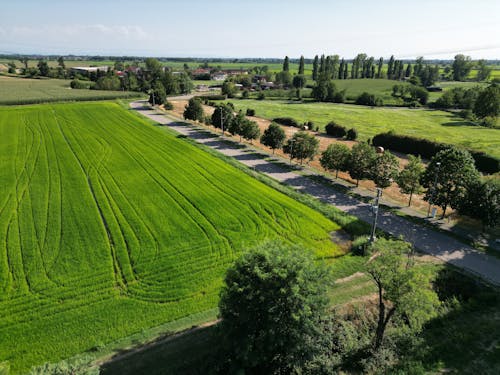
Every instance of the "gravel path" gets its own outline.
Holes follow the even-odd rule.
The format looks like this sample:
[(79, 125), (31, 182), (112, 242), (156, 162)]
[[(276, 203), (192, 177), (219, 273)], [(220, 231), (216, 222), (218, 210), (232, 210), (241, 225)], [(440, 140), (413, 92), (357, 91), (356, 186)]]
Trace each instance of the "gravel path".
[[(316, 182), (306, 176), (313, 173), (304, 169), (301, 175), (283, 166), (264, 160), (261, 154), (250, 148), (240, 148), (229, 142), (225, 142), (193, 127), (188, 126), (153, 110), (144, 108), (145, 101), (131, 102), (131, 107), (143, 115), (158, 123), (169, 127), (177, 132), (219, 151), (225, 155), (233, 157), (248, 166), (292, 187), (297, 190), (311, 195), (323, 201), (334, 205), (338, 208), (366, 222), (371, 223), (373, 219), (370, 209), (370, 204), (362, 202), (355, 198), (336, 190), (332, 187)], [(496, 285), (500, 285), (500, 259), (480, 252), (448, 235), (405, 219), (382, 209), (379, 211), (378, 224), (379, 228), (393, 235), (402, 237), (413, 244), (415, 248), (477, 275)]]

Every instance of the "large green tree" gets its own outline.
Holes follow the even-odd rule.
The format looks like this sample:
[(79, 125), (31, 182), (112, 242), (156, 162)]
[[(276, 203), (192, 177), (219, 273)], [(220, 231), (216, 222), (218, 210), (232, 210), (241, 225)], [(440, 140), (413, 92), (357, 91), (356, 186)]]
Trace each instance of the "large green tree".
[(408, 162), (403, 169), (399, 174), (397, 178), (397, 182), (400, 190), (403, 194), (409, 194), (409, 199), (408, 206), (412, 205), (411, 204), (412, 196), (414, 193), (419, 194), (422, 190), (422, 185), (420, 184), (420, 180), (425, 168), (421, 161), (420, 156), (416, 157), (412, 155), (408, 155)]
[(493, 84), (488, 87), (480, 91), (474, 104), (473, 112), (476, 116), (480, 118), (493, 117), (498, 117), (500, 114), (500, 86), (496, 84)]
[(318, 152), (319, 146), (319, 140), (313, 135), (304, 131), (300, 131), (295, 133), (291, 139), (289, 139), (283, 149), (285, 153), (289, 154), (292, 159), (299, 159), (301, 165), (305, 159), (312, 160)]
[(184, 113), (183, 115), (185, 119), (189, 119), (197, 121), (202, 121), (204, 118), (204, 113), (203, 108), (201, 102), (198, 98), (194, 97), (189, 100), (189, 101), (185, 108)]
[(318, 76), (319, 66), (319, 59), (318, 55), (315, 55), (315, 57), (313, 61), (313, 65), (312, 78), (314, 80), (316, 80)]
[(383, 189), (389, 187), (393, 181), (397, 178), (398, 172), (399, 163), (397, 158), (393, 154), (388, 151), (384, 152), (376, 155), (376, 156), (373, 160), (373, 164), (371, 170), (371, 179), (375, 182), (376, 186)]
[(267, 129), (264, 132), (261, 138), (261, 143), (269, 147), (273, 150), (273, 155), (276, 149), (282, 149), (286, 136), (284, 131), (282, 127), (275, 123), (271, 123)]
[(282, 70), (286, 72), (290, 71), (289, 70), (289, 57), (287, 56), (285, 56), (283, 64), (283, 68)]
[(234, 118), (234, 110), (232, 106), (225, 103), (223, 103), (216, 106), (213, 113), (212, 112), (211, 121), (212, 125), (217, 128), (223, 128), (224, 130), (229, 128)]
[(480, 82), (483, 81), (487, 81), (489, 78), (492, 71), (491, 67), (487, 65), (486, 60), (482, 59), (477, 62), (477, 67), (476, 65), (477, 71), (476, 80)]
[(222, 343), (228, 362), (227, 373), (268, 374), (284, 374), (297, 373), (316, 353), (315, 339), (321, 335), (320, 320), (325, 313), (328, 302), (327, 293), (327, 271), (316, 262), (308, 251), (297, 247), (291, 248), (278, 243), (267, 243), (243, 255), (227, 272), (221, 294), (219, 305), (221, 324)]
[(360, 142), (353, 146), (351, 150), (351, 156), (349, 160), (348, 167), (348, 171), (351, 177), (357, 181), (356, 186), (360, 185), (358, 180), (370, 178), (371, 174), (371, 168), (376, 155), (374, 148), (366, 142)]
[(260, 129), (257, 123), (254, 121), (249, 120), (245, 118), (244, 122), (243, 122), (241, 134), (244, 139), (251, 142), (256, 139), (260, 138)]
[(462, 54), (458, 54), (454, 57), (454, 61), (452, 66), (453, 76), (454, 81), (465, 81), (467, 77), (473, 66), (473, 64), (470, 57)]
[(500, 180), (494, 178), (489, 178), (484, 181), (478, 181), (472, 184), (468, 190), (467, 195), (458, 208), (460, 213), (479, 220), (483, 223), (483, 230), (487, 227), (494, 227), (500, 223)]
[(301, 97), (300, 90), (305, 87), (307, 80), (304, 74), (298, 74), (293, 76), (292, 84), (297, 91), (297, 97), (299, 98)]
[(415, 267), (409, 244), (401, 241), (386, 240), (382, 238), (371, 244), (371, 252), (373, 253), (367, 266), (367, 272), (376, 285), (378, 294), (378, 313), (377, 326), (374, 339), (374, 346), (376, 350), (382, 345), (386, 329), (390, 321), (399, 316), (413, 330), (418, 332), (425, 322), (437, 315), (437, 309), (439, 305), (438, 295), (432, 290), (429, 276)]
[(303, 54), (300, 58), (299, 63), (298, 73), (299, 75), (303, 75), (304, 73), (305, 64), (304, 62), (304, 58)]
[(338, 171), (347, 171), (348, 168), (351, 151), (346, 145), (338, 143), (331, 143), (328, 147), (322, 154), (320, 160), (321, 165), (324, 169), (329, 170), (334, 170), (336, 173), (335, 177), (338, 178)]
[(43, 60), (39, 60), (37, 66), (41, 76), (45, 76), (45, 77), (49, 75), (50, 68), (49, 67), (47, 61)]
[(475, 166), (474, 160), (468, 151), (454, 147), (449, 147), (437, 153), (431, 160), (422, 177), (422, 185), (427, 188), (424, 199), (442, 208), (442, 218), (444, 218), (448, 206), (454, 208), (458, 208), (466, 196), (469, 187), (476, 183), (479, 178), (479, 174)]

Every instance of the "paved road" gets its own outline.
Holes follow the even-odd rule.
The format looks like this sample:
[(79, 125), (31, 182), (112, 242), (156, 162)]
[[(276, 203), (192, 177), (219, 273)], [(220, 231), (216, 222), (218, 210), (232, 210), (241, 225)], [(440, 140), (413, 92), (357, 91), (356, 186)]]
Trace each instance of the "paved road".
[[(366, 222), (371, 223), (373, 219), (370, 209), (370, 204), (362, 202), (329, 186), (316, 182), (304, 175), (304, 170), (301, 175), (283, 166), (264, 160), (260, 154), (249, 148), (239, 148), (229, 142), (225, 142), (193, 127), (189, 126), (149, 109), (144, 108), (145, 101), (131, 102), (131, 107), (158, 123), (166, 126), (198, 142), (215, 149), (225, 155), (233, 157), (244, 164), (277, 180), (291, 186), (297, 190), (311, 195), (323, 201), (334, 205), (338, 208)], [(381, 209), (379, 213), (378, 227), (391, 234), (402, 237), (413, 244), (418, 250), (432, 255), (442, 260), (482, 277), (492, 283), (500, 286), (500, 259), (482, 253), (446, 234), (435, 231), (427, 227), (411, 222), (392, 213)]]

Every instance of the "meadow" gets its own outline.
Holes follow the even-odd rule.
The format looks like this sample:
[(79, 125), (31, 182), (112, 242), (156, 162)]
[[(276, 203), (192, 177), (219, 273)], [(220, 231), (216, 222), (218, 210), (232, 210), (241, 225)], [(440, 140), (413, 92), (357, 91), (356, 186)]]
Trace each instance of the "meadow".
[(8, 361), (14, 374), (25, 372), (32, 366), (47, 362), (55, 362), (86, 351), (97, 350), (109, 343), (180, 318), (212, 309), (216, 306), (222, 278), (228, 265), (245, 249), (263, 241), (276, 239), (313, 249), (318, 256), (338, 256), (343, 251), (331, 241), (330, 233), (340, 227), (318, 212), (273, 189), (220, 159), (207, 153), (164, 128), (155, 127), (114, 103), (71, 103), (5, 107), (0, 109), (0, 362)]
[(110, 99), (140, 97), (142, 93), (121, 91), (110, 91), (79, 89), (70, 89), (70, 80), (52, 79), (35, 79), (0, 76), (0, 105), (27, 104), (43, 103), (48, 102), (71, 101), (101, 100)]
[(333, 121), (347, 128), (357, 128), (360, 140), (366, 140), (381, 132), (393, 131), (398, 134), (410, 135), (453, 144), (476, 150), (483, 151), (496, 157), (500, 157), (500, 150), (497, 146), (500, 142), (500, 131), (496, 129), (480, 127), (448, 112), (435, 110), (422, 109), (371, 107), (343, 104), (321, 103), (299, 103), (294, 101), (276, 100), (240, 100), (236, 99), (228, 101), (234, 104), (236, 110), (250, 108), (255, 109), (256, 116), (268, 119), (280, 117), (291, 117), (301, 122), (311, 121), (322, 130), (328, 122)]

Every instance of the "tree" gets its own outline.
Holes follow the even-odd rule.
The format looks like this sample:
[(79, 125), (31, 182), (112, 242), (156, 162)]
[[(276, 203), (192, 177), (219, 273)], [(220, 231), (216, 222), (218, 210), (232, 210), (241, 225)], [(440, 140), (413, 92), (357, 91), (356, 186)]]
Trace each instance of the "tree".
[(264, 132), (261, 138), (261, 143), (269, 147), (273, 150), (273, 155), (276, 149), (282, 149), (286, 136), (284, 131), (281, 126), (275, 123), (271, 123), (267, 129)]
[(228, 98), (233, 98), (236, 91), (235, 83), (229, 80), (225, 80), (222, 85), (221, 92), (223, 95), (227, 95)]
[(487, 81), (489, 78), (492, 70), (493, 69), (486, 64), (486, 60), (482, 59), (477, 62), (477, 71), (476, 80), (480, 82), (483, 81)]
[(285, 56), (283, 64), (283, 69), (281, 69), (285, 72), (289, 72), (289, 60), (288, 56)]
[(318, 77), (319, 61), (318, 55), (316, 55), (313, 61), (313, 68), (312, 75), (312, 79), (316, 81)]
[(459, 54), (455, 56), (454, 61), (452, 66), (453, 76), (454, 81), (465, 81), (473, 65), (469, 56), (464, 56), (463, 54)]
[(304, 159), (312, 160), (318, 152), (319, 146), (319, 140), (315, 136), (304, 131), (299, 131), (294, 134), (292, 138), (288, 140), (283, 149), (285, 153), (290, 154), (291, 159), (299, 159), (301, 166)]
[(388, 79), (392, 79), (393, 78), (394, 66), (394, 57), (392, 54), (388, 63), (387, 77)]
[(500, 114), (500, 88), (497, 84), (493, 84), (488, 87), (482, 90), (478, 95), (474, 105), (473, 111), (476, 116), (480, 118), (493, 117), (498, 117)]
[(371, 177), (377, 187), (384, 189), (390, 186), (393, 180), (397, 177), (399, 164), (398, 160), (393, 154), (388, 151), (384, 152), (376, 155), (376, 156), (373, 160), (373, 164), (371, 172)]
[(41, 76), (45, 76), (45, 77), (49, 75), (49, 71), (50, 71), (48, 64), (45, 60), (39, 60), (37, 66)]
[(251, 142), (255, 139), (258, 139), (260, 136), (260, 129), (257, 123), (254, 121), (249, 120), (245, 118), (245, 119), (242, 126), (242, 132), (241, 134), (243, 138)]
[(241, 110), (238, 113), (232, 120), (227, 127), (228, 132), (233, 135), (239, 135), (240, 137), (240, 141), (241, 143), (241, 138), (243, 135), (243, 128), (244, 124), (247, 120), (245, 116)]
[(479, 179), (479, 174), (475, 167), (474, 160), (468, 151), (453, 147), (449, 147), (437, 153), (431, 160), (422, 177), (422, 185), (427, 188), (424, 200), (443, 208), (442, 218), (444, 219), (447, 207), (458, 208), (466, 196), (469, 187)]
[(219, 304), (221, 324), (222, 345), (230, 361), (228, 373), (243, 372), (253, 374), (283, 374), (295, 372), (316, 354), (317, 348), (314, 343), (321, 334), (320, 321), (327, 308), (328, 300), (326, 292), (328, 281), (325, 267), (317, 265), (311, 253), (297, 247), (287, 247), (279, 243), (267, 243), (245, 254), (236, 261), (226, 274)]
[[(152, 91), (150, 92), (149, 103), (153, 105), (163, 105), (166, 100), (166, 94), (165, 89), (162, 83), (158, 81), (154, 85)], [(98, 79), (99, 86), (102, 85), (100, 84)]]
[(383, 57), (380, 57), (378, 61), (377, 68), (377, 78), (382, 78), (382, 72), (383, 64), (384, 62)]
[(8, 63), (8, 73), (13, 74), (17, 73), (16, 72), (16, 66), (14, 62), (12, 61)]
[(347, 171), (351, 152), (349, 148), (345, 145), (338, 143), (334, 143), (329, 145), (327, 149), (322, 153), (320, 160), (321, 166), (326, 170), (336, 170), (335, 178), (338, 178), (338, 171)]
[(500, 180), (493, 178), (489, 178), (484, 181), (478, 180), (469, 187), (466, 197), (462, 202), (458, 208), (459, 213), (480, 220), (483, 226), (483, 230), (487, 227), (494, 227), (500, 223)]
[(62, 68), (63, 69), (65, 69), (65, 64), (63, 56), (60, 56), (57, 61), (58, 61), (58, 66)]
[(301, 98), (300, 97), (300, 90), (304, 87), (305, 87), (307, 81), (306, 77), (302, 74), (298, 74), (293, 77), (293, 81), (292, 82), (297, 91), (297, 97)]
[(301, 55), (299, 62), (298, 74), (300, 75), (304, 75), (304, 57), (305, 56)]
[(283, 71), (276, 74), (275, 79), (276, 83), (281, 84), (285, 87), (287, 87), (291, 85), (292, 81), (291, 75), (289, 71)]
[(203, 108), (201, 102), (198, 98), (194, 97), (189, 100), (188, 105), (186, 105), (183, 116), (184, 116), (184, 119), (190, 119), (196, 121), (203, 121), (204, 117), (204, 113)]
[(161, 78), (163, 70), (161, 63), (156, 59), (154, 58), (146, 58), (145, 61), (145, 65), (146, 65), (145, 69), (149, 78), (148, 80), (153, 82)]
[(351, 156), (349, 160), (348, 167), (348, 171), (351, 177), (357, 181), (355, 186), (359, 186), (359, 179), (365, 179), (370, 177), (371, 168), (376, 155), (374, 148), (366, 142), (361, 142), (353, 146), (351, 150)]
[(214, 127), (219, 128), (223, 127), (224, 129), (228, 129), (232, 122), (234, 117), (233, 108), (228, 104), (223, 103), (216, 106), (212, 114), (211, 118), (211, 122)]
[(422, 164), (420, 156), (416, 157), (412, 155), (409, 155), (408, 163), (399, 174), (397, 178), (397, 182), (400, 190), (403, 194), (410, 194), (408, 205), (409, 206), (411, 205), (412, 195), (415, 193), (419, 194), (422, 190), (422, 185), (420, 184), (420, 180), (424, 171), (424, 165)]
[(382, 344), (386, 328), (391, 319), (398, 316), (403, 318), (402, 321), (406, 321), (411, 329), (418, 332), (426, 321), (437, 315), (437, 308), (439, 304), (438, 296), (431, 288), (429, 276), (414, 267), (410, 245), (402, 241), (379, 239), (371, 245), (373, 254), (367, 266), (367, 272), (377, 286), (378, 294), (378, 315), (376, 332), (374, 340), (374, 348), (379, 349)]
[(24, 72), (26, 73), (28, 70), (28, 65), (29, 59), (27, 57), (23, 57), (18, 60), (24, 65)]

